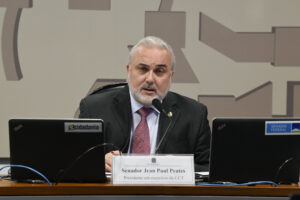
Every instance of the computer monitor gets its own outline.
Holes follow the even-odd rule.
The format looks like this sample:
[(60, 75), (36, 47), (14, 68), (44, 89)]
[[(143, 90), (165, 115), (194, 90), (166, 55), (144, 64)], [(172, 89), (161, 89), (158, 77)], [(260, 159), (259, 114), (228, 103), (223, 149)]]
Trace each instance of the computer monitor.
[(296, 183), (299, 181), (300, 153), (300, 139), (299, 130), (300, 119), (274, 118), (215, 118), (212, 123), (212, 129), (211, 152), (210, 158), (209, 179), (210, 182), (235, 182), (237, 183), (253, 181), (272, 181), (280, 183)]
[[(44, 175), (52, 182), (105, 182), (104, 149), (103, 143), (104, 141), (104, 125), (102, 119), (10, 119), (9, 124), (10, 156), (10, 163), (13, 165), (23, 165), (34, 169), (40, 172)], [(41, 180), (44, 178), (25, 168), (11, 167), (11, 176), (12, 180), (20, 181)]]

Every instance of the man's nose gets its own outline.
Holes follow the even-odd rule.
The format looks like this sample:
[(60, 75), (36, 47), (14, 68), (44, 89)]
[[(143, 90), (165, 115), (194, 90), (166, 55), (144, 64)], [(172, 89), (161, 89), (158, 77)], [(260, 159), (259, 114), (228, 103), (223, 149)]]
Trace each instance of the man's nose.
[(152, 70), (151, 70), (147, 73), (146, 82), (151, 83), (154, 81), (154, 74)]

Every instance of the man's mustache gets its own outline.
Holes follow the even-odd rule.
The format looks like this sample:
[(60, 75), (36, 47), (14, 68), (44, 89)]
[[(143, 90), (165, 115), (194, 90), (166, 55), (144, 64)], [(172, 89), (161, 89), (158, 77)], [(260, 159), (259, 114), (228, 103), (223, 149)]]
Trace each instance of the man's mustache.
[(158, 89), (152, 84), (144, 83), (141, 87), (141, 89), (150, 89), (155, 91)]

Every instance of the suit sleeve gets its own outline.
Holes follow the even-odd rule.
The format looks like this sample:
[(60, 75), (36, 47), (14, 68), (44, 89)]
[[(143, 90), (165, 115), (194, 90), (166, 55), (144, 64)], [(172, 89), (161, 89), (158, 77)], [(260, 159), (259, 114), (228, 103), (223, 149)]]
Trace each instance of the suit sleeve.
[(208, 120), (207, 117), (207, 110), (206, 106), (203, 106), (200, 118), (200, 124), (198, 132), (197, 144), (196, 144), (194, 156), (195, 162), (195, 171), (208, 171), (209, 167), (210, 147), (211, 133)]
[(80, 111), (79, 118), (90, 118), (90, 117), (87, 106), (85, 100), (86, 99), (82, 99), (80, 103), (79, 109)]

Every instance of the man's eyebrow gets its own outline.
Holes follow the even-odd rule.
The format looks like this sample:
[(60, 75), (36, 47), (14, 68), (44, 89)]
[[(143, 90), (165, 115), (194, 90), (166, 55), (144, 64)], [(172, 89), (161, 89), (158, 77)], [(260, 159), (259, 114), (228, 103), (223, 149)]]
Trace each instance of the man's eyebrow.
[(159, 64), (155, 66), (160, 67), (167, 68), (167, 65), (163, 64)]
[(138, 66), (147, 67), (148, 67), (148, 65), (143, 63), (139, 63)]

